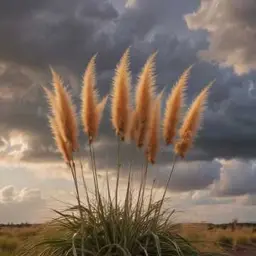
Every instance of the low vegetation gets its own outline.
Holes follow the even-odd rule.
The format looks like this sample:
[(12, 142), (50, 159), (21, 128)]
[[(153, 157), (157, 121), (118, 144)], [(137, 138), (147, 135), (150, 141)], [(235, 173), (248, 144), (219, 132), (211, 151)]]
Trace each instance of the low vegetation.
[[(256, 253), (256, 239), (255, 228), (256, 224), (244, 223), (240, 223), (235, 231), (232, 231), (232, 227), (228, 224), (215, 225), (211, 224), (182, 224), (176, 225), (176, 232), (185, 238), (191, 241), (192, 245), (202, 252), (223, 253), (232, 251), (236, 252), (244, 248), (249, 248), (252, 252)], [(0, 256), (12, 256), (17, 255), (22, 248), (24, 244), (29, 244), (29, 241), (40, 241), (42, 234), (53, 237), (58, 235), (55, 230), (51, 230), (51, 226), (45, 225), (0, 225)]]

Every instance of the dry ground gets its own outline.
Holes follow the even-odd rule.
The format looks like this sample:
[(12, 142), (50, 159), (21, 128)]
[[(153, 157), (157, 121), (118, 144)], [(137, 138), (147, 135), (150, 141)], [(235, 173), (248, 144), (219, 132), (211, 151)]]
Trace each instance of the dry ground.
[[(236, 229), (233, 232), (230, 226), (211, 226), (207, 224), (182, 224), (180, 227), (180, 233), (202, 251), (207, 252), (221, 252), (231, 256), (256, 256), (256, 226), (251, 225), (238, 225)], [(19, 227), (12, 226), (6, 227), (0, 226), (0, 256), (8, 256), (15, 255), (14, 251), (28, 239), (35, 237), (42, 226), (37, 225), (25, 226), (27, 225)]]
[(207, 252), (215, 252), (226, 253), (232, 256), (256, 256), (256, 230), (254, 224), (238, 224), (236, 228), (233, 231), (231, 225), (217, 225), (217, 226), (205, 224), (184, 224), (181, 228), (181, 234), (185, 237), (190, 241), (197, 247), (202, 251)]

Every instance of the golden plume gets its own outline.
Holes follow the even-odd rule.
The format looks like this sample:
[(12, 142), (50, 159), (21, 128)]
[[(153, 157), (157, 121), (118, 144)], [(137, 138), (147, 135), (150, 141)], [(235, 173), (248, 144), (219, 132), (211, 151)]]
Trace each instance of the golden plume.
[(189, 68), (185, 70), (173, 88), (167, 100), (163, 124), (163, 135), (166, 145), (172, 144), (174, 139), (176, 135), (176, 131), (181, 115), (181, 111), (184, 104), (184, 93), (192, 66), (189, 67)]
[(149, 136), (147, 148), (146, 152), (147, 156), (149, 162), (153, 164), (155, 163), (156, 157), (159, 147), (159, 130), (160, 126), (161, 106), (161, 99), (163, 94), (163, 90), (156, 98), (154, 102), (154, 104), (152, 104), (152, 112), (149, 129)]
[(130, 131), (129, 138), (135, 141), (135, 142), (137, 141), (138, 129), (139, 125), (138, 124), (138, 119), (136, 110), (131, 110), (130, 126), (129, 131)]
[(77, 122), (76, 117), (75, 108), (72, 102), (71, 96), (68, 92), (64, 87), (63, 83), (59, 75), (51, 68), (52, 77), (53, 85), (55, 93), (55, 106), (54, 108), (56, 109), (55, 114), (55, 120), (58, 127), (60, 133), (65, 143), (69, 143), (71, 145), (72, 151), (76, 151), (78, 148), (78, 139), (77, 141), (78, 133)]
[(129, 130), (130, 114), (130, 94), (131, 80), (131, 76), (129, 68), (129, 47), (123, 55), (118, 64), (116, 68), (115, 74), (113, 80), (112, 101), (111, 110), (112, 120), (112, 124), (115, 130), (117, 135), (123, 140), (127, 138)]
[(155, 52), (148, 58), (140, 74), (136, 90), (136, 113), (138, 121), (138, 126), (137, 145), (140, 149), (145, 143), (147, 139), (148, 130), (150, 121), (150, 115), (152, 103), (154, 95), (155, 79), (155, 60), (156, 52)]
[(72, 152), (71, 145), (68, 143), (66, 143), (61, 135), (60, 130), (55, 119), (54, 118), (49, 116), (49, 122), (52, 133), (57, 147), (62, 155), (63, 158), (66, 163), (69, 163), (72, 159)]
[(186, 115), (184, 119), (184, 121), (179, 131), (180, 139), (176, 144), (175, 147), (175, 153), (181, 156), (182, 157), (184, 157), (187, 152), (191, 147), (194, 139), (198, 130), (199, 130), (201, 121), (202, 119), (203, 112), (205, 108), (207, 99), (209, 92), (210, 87), (212, 86), (213, 82), (212, 82), (207, 86), (206, 86), (196, 98), (192, 104)]
[(88, 135), (90, 144), (95, 140), (98, 133), (98, 130), (101, 119), (102, 113), (104, 109), (107, 100), (107, 96), (101, 101), (103, 102), (98, 103), (98, 94), (96, 88), (96, 73), (95, 69), (96, 55), (94, 55), (89, 62), (85, 71), (83, 79), (83, 86), (81, 96), (82, 105), (81, 108), (81, 118), (85, 133)]
[(55, 117), (57, 109), (55, 96), (54, 93), (47, 88), (43, 86), (43, 91), (44, 89), (45, 93), (49, 107), (49, 108), (52, 113), (52, 115), (54, 115)]

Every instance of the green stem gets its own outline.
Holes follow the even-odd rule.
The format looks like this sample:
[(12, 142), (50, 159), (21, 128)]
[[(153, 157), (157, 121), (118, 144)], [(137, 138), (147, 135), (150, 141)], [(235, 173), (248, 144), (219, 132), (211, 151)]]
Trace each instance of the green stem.
[(149, 212), (150, 211), (153, 200), (153, 193), (156, 181), (156, 179), (154, 179), (152, 184), (150, 193), (150, 197), (148, 205), (148, 209), (147, 212)]
[(128, 217), (129, 207), (129, 200), (130, 194), (131, 178), (131, 172), (132, 168), (131, 167), (133, 165), (130, 165), (129, 175), (128, 176), (127, 188), (126, 192), (125, 201), (124, 206), (125, 204), (125, 210), (124, 208), (125, 212), (125, 217)]
[(162, 206), (163, 206), (163, 204), (167, 191), (168, 187), (170, 183), (171, 178), (174, 171), (176, 162), (178, 157), (177, 156), (175, 153), (173, 157), (173, 162), (170, 174), (169, 175), (168, 180), (166, 184), (164, 192), (162, 198), (160, 202), (159, 210), (158, 211), (156, 220), (157, 220), (160, 214)]
[(118, 191), (119, 187), (120, 171), (120, 139), (118, 135), (117, 138), (117, 176), (116, 183), (115, 198), (115, 205), (117, 211), (118, 201)]
[(88, 207), (91, 213), (91, 206), (89, 197), (88, 190), (84, 175), (84, 170), (82, 160), (80, 155), (79, 160), (81, 171), (82, 180), (86, 195), (86, 199), (87, 201)]
[(98, 197), (99, 205), (100, 209), (102, 214), (104, 214), (104, 211), (101, 198), (99, 187), (99, 185), (97, 173), (96, 161), (95, 152), (93, 145), (93, 144), (91, 145), (92, 149), (92, 156), (95, 173), (95, 175), (97, 186)]
[(139, 207), (141, 195), (143, 183), (143, 165), (142, 167), (141, 174), (141, 178), (139, 192), (137, 201), (136, 206), (136, 210), (135, 217), (136, 221), (138, 216), (139, 211)]
[(82, 256), (84, 256), (84, 242), (83, 244), (84, 229), (83, 216), (81, 203), (79, 191), (77, 177), (76, 168), (74, 160), (72, 159), (71, 163), (69, 163), (69, 167), (70, 167), (74, 182), (76, 193), (76, 197), (78, 204), (79, 211), (81, 220), (81, 246)]
[(108, 170), (106, 172), (107, 184), (107, 188), (108, 198), (110, 205), (111, 211), (112, 209), (112, 201), (111, 196), (109, 183), (109, 179)]
[(91, 143), (89, 143), (89, 147), (91, 162), (93, 176), (94, 182), (94, 184), (95, 192), (96, 199), (97, 203), (99, 199), (98, 196), (98, 188), (97, 175), (96, 171), (94, 167), (94, 162), (93, 158), (92, 147)]
[(147, 177), (148, 171), (148, 160), (149, 159), (145, 158), (145, 168), (143, 180), (143, 186), (141, 199), (140, 212), (141, 213), (143, 205), (145, 192), (146, 186)]

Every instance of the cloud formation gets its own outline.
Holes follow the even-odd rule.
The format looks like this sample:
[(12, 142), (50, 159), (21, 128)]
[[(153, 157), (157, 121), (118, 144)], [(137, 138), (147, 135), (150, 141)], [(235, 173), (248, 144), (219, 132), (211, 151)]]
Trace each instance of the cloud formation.
[[(50, 63), (62, 76), (72, 92), (76, 106), (80, 105), (79, 95), (81, 83), (81, 76), (90, 57), (98, 51), (97, 66), (99, 94), (104, 95), (109, 92), (115, 66), (125, 49), (131, 45), (131, 66), (133, 77), (133, 90), (136, 83), (136, 78), (147, 57), (157, 49), (157, 92), (165, 86), (168, 93), (184, 69), (196, 62), (189, 83), (186, 101), (188, 105), (201, 89), (210, 81), (216, 78), (216, 82), (211, 91), (202, 129), (198, 135), (194, 148), (188, 155), (185, 162), (179, 162), (170, 187), (171, 193), (187, 191), (192, 193), (184, 203), (190, 201), (199, 208), (204, 205), (224, 203), (229, 204), (227, 197), (245, 197), (252, 198), (255, 191), (253, 184), (255, 177), (252, 161), (256, 156), (256, 118), (254, 113), (256, 108), (255, 89), (256, 76), (254, 72), (245, 73), (255, 69), (254, 50), (254, 19), (252, 14), (255, 6), (254, 1), (245, 0), (242, 5), (236, 0), (210, 1), (188, 0), (137, 0), (131, 5), (125, 7), (125, 1), (117, 0), (107, 1), (103, 0), (53, 0), (37, 1), (25, 0), (22, 4), (16, 0), (0, 3), (0, 34), (4, 35), (0, 43), (0, 159), (5, 163), (15, 158), (30, 166), (38, 164), (34, 171), (43, 180), (47, 180), (45, 172), (38, 172), (44, 163), (51, 179), (63, 189), (64, 175), (57, 181), (58, 171), (57, 162), (61, 159), (55, 149), (47, 122), (47, 108), (45, 99), (42, 94), (41, 85), (51, 86), (49, 68)], [(116, 146), (113, 139), (114, 134), (109, 121), (110, 103), (108, 103), (100, 129), (99, 143), (95, 146), (98, 166), (103, 171), (107, 168), (113, 170), (116, 163), (115, 158)], [(157, 159), (157, 165), (150, 170), (149, 185), (157, 175), (159, 188), (164, 186), (170, 167), (172, 155), (171, 148), (163, 148)], [(136, 151), (133, 145), (122, 145), (122, 155), (124, 159), (123, 177), (127, 176), (128, 164), (132, 158), (135, 172), (139, 173), (142, 164), (141, 159), (143, 153)], [(11, 205), (17, 204), (17, 194), (22, 192), (9, 188), (4, 193), (3, 198), (15, 198)], [(229, 69), (222, 69), (207, 61), (213, 61), (226, 66), (234, 68), (239, 77)], [(83, 147), (86, 141), (81, 133)], [(51, 164), (57, 170), (51, 172)], [(215, 8), (208, 8), (213, 3)], [(20, 177), (23, 172), (21, 166)], [(85, 159), (88, 154), (84, 152)], [(200, 190), (208, 192), (195, 192)]]
[(256, 167), (254, 161), (241, 161), (235, 159), (231, 160), (220, 160), (221, 165), (222, 164), (219, 181), (216, 182), (213, 188), (213, 194), (216, 194), (218, 196), (238, 196), (250, 194), (256, 194), (255, 184), (256, 176)]
[(208, 33), (209, 41), (209, 45), (208, 49), (202, 50), (199, 53), (202, 58), (219, 63), (224, 66), (233, 67), (236, 73), (240, 75), (256, 69), (256, 53), (254, 43), (256, 39), (256, 17), (255, 19), (256, 3), (254, 0), (246, 0), (242, 1), (238, 0), (201, 0), (200, 6), (196, 12), (185, 16), (188, 27), (193, 30), (206, 30)]
[(13, 222), (11, 223), (28, 222), (36, 222), (41, 221), (43, 215), (41, 211), (45, 209), (46, 203), (44, 199), (42, 198), (41, 193), (38, 189), (31, 189), (25, 188), (18, 190), (13, 186), (11, 185), (9, 186), (5, 186), (0, 189), (0, 215), (1, 223), (8, 223)]

